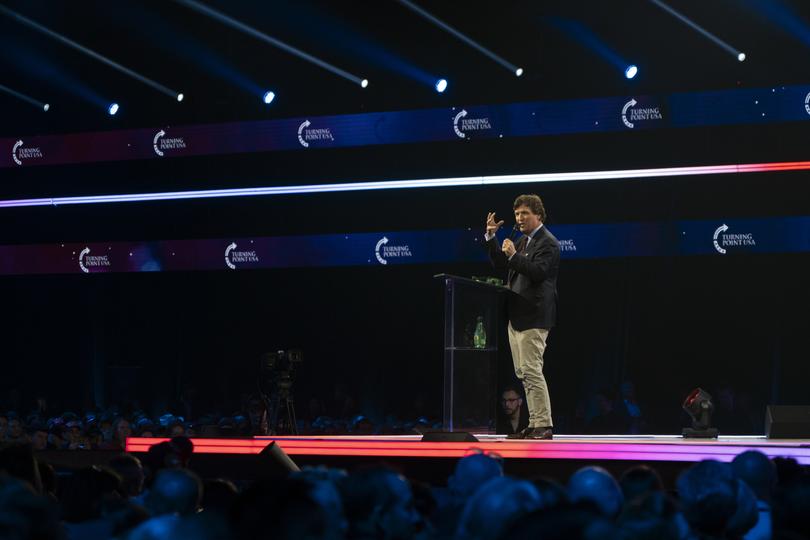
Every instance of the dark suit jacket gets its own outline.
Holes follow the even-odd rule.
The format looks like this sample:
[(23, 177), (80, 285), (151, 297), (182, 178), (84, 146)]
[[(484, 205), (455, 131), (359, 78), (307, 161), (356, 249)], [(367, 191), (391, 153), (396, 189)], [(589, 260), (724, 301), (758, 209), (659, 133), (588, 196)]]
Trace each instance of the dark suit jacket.
[(560, 258), (560, 248), (558, 240), (552, 235), (544, 224), (526, 248), (527, 236), (522, 237), (516, 244), (517, 253), (509, 260), (503, 252), (496, 236), (486, 243), (490, 260), (497, 269), (508, 269), (508, 286), (515, 293), (508, 296), (507, 306), (509, 319), (514, 329), (521, 331), (533, 328), (550, 329), (556, 324), (557, 289), (556, 284)]

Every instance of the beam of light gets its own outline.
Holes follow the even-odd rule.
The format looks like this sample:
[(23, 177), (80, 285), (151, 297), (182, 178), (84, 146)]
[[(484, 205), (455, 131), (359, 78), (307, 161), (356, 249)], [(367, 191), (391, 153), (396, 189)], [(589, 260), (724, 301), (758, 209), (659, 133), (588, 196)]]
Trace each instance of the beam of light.
[(649, 0), (654, 4), (688, 26), (730, 53), (741, 62), (745, 60), (745, 54), (719, 38), (690, 19), (680, 13), (660, 0)]
[(153, 88), (173, 98), (177, 97), (179, 93), (120, 64), (101, 54), (78, 43), (65, 36), (54, 31), (0, 4), (0, 13), (5, 15), (29, 27), (100, 62)]
[[(218, 43), (214, 41), (210, 43), (196, 38), (182, 28), (170, 23), (160, 15), (152, 11), (147, 2), (132, 2), (127, 5), (127, 16), (122, 22), (140, 35), (144, 28), (149, 29), (151, 44), (159, 48), (168, 56), (180, 59), (185, 63), (193, 63), (202, 70), (212, 74), (241, 89), (250, 96), (261, 95), (267, 89), (244, 73), (216, 49)], [(101, 17), (116, 17), (118, 8), (117, 4), (108, 2), (104, 5), (107, 9)]]
[(751, 10), (760, 18), (764, 18), (774, 25), (782, 31), (786, 32), (806, 46), (810, 48), (810, 26), (803, 18), (800, 13), (798, 13), (788, 4), (781, 0), (744, 0), (736, 4), (742, 7)]
[[(387, 49), (383, 43), (367, 34), (365, 29), (351, 23), (347, 19), (331, 17), (310, 2), (294, 2), (295, 8), (283, 11), (277, 15), (282, 17), (285, 24), (315, 28), (328, 28), (331, 41), (330, 48), (342, 55), (361, 59), (366, 64), (418, 82), (432, 89), (437, 77), (421, 68), (402, 55)], [(367, 88), (368, 80), (361, 82), (361, 88)]]
[(64, 69), (63, 66), (48, 57), (38, 53), (32, 46), (23, 46), (16, 49), (13, 55), (9, 55), (9, 61), (13, 63), (16, 70), (26, 73), (30, 76), (50, 86), (58, 86), (60, 90), (71, 94), (91, 104), (96, 108), (105, 108), (110, 101), (99, 94), (78, 77)]
[(435, 88), (437, 92), (442, 93), (447, 89), (448, 83), (446, 79), (442, 78), (438, 80), (437, 80), (435, 84)]
[(46, 112), (49, 110), (50, 106), (49, 104), (38, 100), (34, 98), (8, 87), (0, 84), (0, 91), (10, 95), (28, 103)]
[(632, 79), (637, 75), (638, 71), (638, 69), (636, 65), (631, 65), (626, 68), (625, 73), (625, 77), (628, 79)]
[(594, 53), (620, 71), (627, 77), (627, 70), (630, 63), (589, 28), (578, 21), (566, 18), (558, 17), (549, 17), (547, 20), (549, 24), (562, 32), (579, 45), (584, 47)]
[(165, 192), (43, 198), (0, 200), (0, 208), (17, 207), (48, 206), (177, 200), (236, 197), (264, 196), (380, 190), (478, 186), (494, 186), (506, 184), (520, 184), (598, 180), (620, 180), (638, 178), (655, 178), (722, 174), (810, 170), (810, 161), (784, 162), (636, 169), (487, 176), (401, 180), (302, 185)]
[(108, 108), (107, 110), (109, 115), (113, 116), (117, 114), (119, 110), (120, 107), (119, 107), (118, 103), (111, 103)]
[(365, 88), (369, 84), (366, 79), (359, 77), (301, 50), (256, 29), (219, 11), (194, 0), (174, 0), (178, 3), (199, 13), (216, 20), (232, 28), (244, 33), (309, 62)]
[(274, 101), (275, 97), (275, 93), (272, 91), (268, 91), (264, 93), (263, 98), (263, 102), (266, 104), (270, 104)]
[(478, 43), (425, 10), (414, 4), (408, 0), (397, 0), (403, 5), (422, 17), (455, 37), (480, 52), (519, 77), (523, 74), (523, 69), (509, 62)]

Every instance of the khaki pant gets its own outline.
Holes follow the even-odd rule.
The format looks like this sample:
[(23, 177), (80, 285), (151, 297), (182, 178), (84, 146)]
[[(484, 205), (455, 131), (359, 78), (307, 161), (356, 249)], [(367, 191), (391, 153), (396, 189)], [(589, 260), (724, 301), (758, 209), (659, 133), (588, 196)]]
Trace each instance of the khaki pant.
[(551, 407), (547, 384), (543, 374), (543, 357), (549, 330), (535, 328), (522, 331), (514, 330), (510, 322), (508, 326), (508, 335), (513, 361), (515, 374), (522, 383), (524, 387), (529, 414), (529, 427), (552, 427)]

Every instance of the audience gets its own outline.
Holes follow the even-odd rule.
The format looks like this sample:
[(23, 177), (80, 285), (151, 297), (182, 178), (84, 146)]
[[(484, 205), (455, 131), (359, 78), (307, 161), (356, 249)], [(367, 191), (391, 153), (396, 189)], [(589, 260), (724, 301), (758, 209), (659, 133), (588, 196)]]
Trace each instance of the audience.
[[(810, 476), (794, 459), (770, 458), (757, 451), (740, 452), (730, 464), (705, 459), (682, 472), (669, 492), (655, 467), (635, 464), (616, 478), (603, 468), (588, 465), (571, 474), (564, 485), (548, 477), (524, 480), (505, 475), (503, 459), (493, 453), (473, 452), (457, 461), (447, 480), (431, 487), (384, 466), (360, 467), (350, 472), (321, 466), (264, 478), (257, 467), (255, 482), (236, 482), (220, 477), (202, 479), (193, 469), (191, 436), (201, 431), (201, 425), (167, 414), (155, 420), (138, 411), (109, 410), (81, 415), (70, 413), (48, 419), (11, 413), (0, 415), (0, 540), (85, 540), (200, 539), (204, 540), (281, 539), (362, 540), (366, 539), (595, 540), (810, 540)], [(48, 466), (49, 451), (84, 448), (110, 449), (106, 466)], [(123, 452), (129, 433), (172, 437), (137, 456)], [(252, 433), (249, 416), (233, 414), (224, 425), (213, 415), (205, 425), (229, 428), (234, 435)], [(357, 416), (352, 424), (360, 432), (372, 431), (372, 423)], [(388, 418), (386, 431), (407, 430), (407, 425)], [(332, 429), (343, 420), (321, 420), (321, 429)]]

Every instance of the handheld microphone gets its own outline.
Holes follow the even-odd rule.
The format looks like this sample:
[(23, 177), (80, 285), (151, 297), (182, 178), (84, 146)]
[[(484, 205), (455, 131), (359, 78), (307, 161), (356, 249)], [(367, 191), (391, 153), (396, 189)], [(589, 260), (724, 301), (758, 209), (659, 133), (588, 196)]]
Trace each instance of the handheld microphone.
[(519, 224), (516, 222), (511, 231), (508, 237), (509, 239), (510, 240), (514, 242), (515, 239), (518, 235), (520, 229), (519, 228)]

